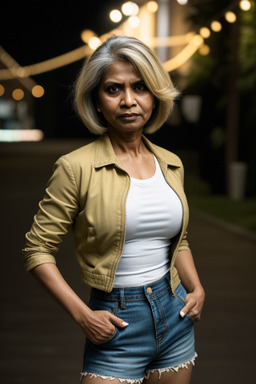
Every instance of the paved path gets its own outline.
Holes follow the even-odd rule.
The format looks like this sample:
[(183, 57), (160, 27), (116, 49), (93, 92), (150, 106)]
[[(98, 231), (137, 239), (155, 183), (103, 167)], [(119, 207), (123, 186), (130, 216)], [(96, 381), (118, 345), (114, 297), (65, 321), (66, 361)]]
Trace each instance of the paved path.
[[(78, 384), (83, 349), (84, 337), (81, 331), (73, 322), (33, 280), (24, 272), (21, 255), (21, 249), (24, 243), (24, 233), (28, 230), (50, 173), (53, 162), (61, 154), (77, 146), (77, 142), (66, 144), (51, 141), (46, 145), (20, 145), (0, 146), (0, 165), (1, 187), (0, 192), (1, 254), (1, 283), (0, 297), (1, 301), (0, 352), (0, 384)], [(207, 293), (207, 299), (202, 320), (196, 326), (198, 360), (194, 372), (192, 384), (235, 384), (256, 382), (255, 367), (256, 354), (255, 350), (256, 336), (255, 325), (256, 305), (256, 241), (198, 212), (192, 212), (190, 226), (190, 240), (199, 272)], [(71, 285), (85, 301), (88, 297), (88, 288), (81, 284), (70, 234), (62, 244), (58, 260), (60, 269)]]

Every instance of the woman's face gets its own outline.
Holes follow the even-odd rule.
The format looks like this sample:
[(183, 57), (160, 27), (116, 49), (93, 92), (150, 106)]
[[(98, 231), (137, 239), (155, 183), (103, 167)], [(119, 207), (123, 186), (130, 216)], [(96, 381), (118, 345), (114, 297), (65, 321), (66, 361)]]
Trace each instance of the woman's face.
[(103, 78), (100, 84), (98, 95), (98, 109), (103, 115), (107, 121), (109, 132), (114, 131), (118, 133), (141, 131), (142, 132), (145, 125), (150, 118), (154, 107), (154, 97), (150, 91), (147, 88), (144, 82), (132, 64), (126, 61), (117, 60), (111, 65)]

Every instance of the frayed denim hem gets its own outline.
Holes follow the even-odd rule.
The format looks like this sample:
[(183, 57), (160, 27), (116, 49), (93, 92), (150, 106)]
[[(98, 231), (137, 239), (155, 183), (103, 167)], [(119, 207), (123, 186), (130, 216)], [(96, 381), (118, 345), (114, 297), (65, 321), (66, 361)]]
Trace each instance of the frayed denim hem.
[(145, 379), (148, 379), (151, 373), (158, 372), (159, 376), (159, 380), (161, 378), (161, 374), (164, 372), (176, 372), (176, 373), (180, 370), (178, 369), (184, 368), (188, 369), (188, 367), (191, 363), (194, 367), (195, 363), (195, 360), (198, 356), (196, 352), (194, 356), (191, 360), (190, 360), (184, 363), (182, 363), (176, 366), (172, 367), (163, 368), (159, 369), (148, 370), (146, 374)]
[(117, 379), (122, 383), (127, 382), (129, 384), (141, 384), (143, 382), (144, 378), (145, 377), (138, 379), (134, 379), (122, 378), (118, 378), (109, 376), (105, 376), (97, 374), (85, 372), (83, 373), (82, 371), (81, 375), (81, 379), (80, 379), (82, 382), (83, 377), (89, 375), (91, 379), (92, 378), (96, 378), (98, 377), (105, 380), (106, 379), (112, 380)]
[(189, 364), (195, 365), (195, 360), (198, 356), (196, 352), (194, 356), (191, 360), (180, 364), (176, 366), (158, 369), (149, 370), (146, 372), (146, 376), (138, 379), (120, 378), (118, 378), (110, 376), (101, 375), (93, 373), (83, 372), (81, 374), (81, 380), (80, 378), (81, 382), (83, 378), (84, 377), (88, 375), (91, 377), (89, 378), (95, 378), (100, 377), (100, 378), (105, 380), (106, 379), (112, 380), (117, 379), (122, 383), (127, 382), (125, 383), (132, 384), (142, 384), (143, 380), (149, 378), (150, 374), (155, 373), (153, 372), (158, 372), (159, 378), (160, 379), (161, 378), (161, 374), (165, 372), (174, 372), (178, 373), (179, 369), (184, 368), (188, 369)]

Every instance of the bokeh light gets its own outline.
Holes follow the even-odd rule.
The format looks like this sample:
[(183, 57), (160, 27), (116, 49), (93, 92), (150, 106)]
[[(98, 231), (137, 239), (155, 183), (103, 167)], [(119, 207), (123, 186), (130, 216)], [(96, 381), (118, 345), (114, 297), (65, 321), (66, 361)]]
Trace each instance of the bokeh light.
[(211, 33), (209, 29), (207, 27), (203, 27), (199, 29), (201, 30), (199, 31), (201, 36), (204, 38), (208, 38), (209, 37)]
[(133, 28), (137, 28), (140, 24), (140, 21), (138, 17), (136, 16), (133, 16), (129, 17), (128, 21), (129, 25)]
[(44, 94), (45, 92), (43, 87), (39, 85), (35, 85), (32, 89), (32, 95), (36, 98), (41, 98)]
[(210, 52), (210, 48), (209, 46), (205, 44), (204, 46), (203, 44), (203, 46), (199, 48), (199, 53), (204, 56), (208, 55)]
[(13, 99), (17, 101), (19, 101), (23, 99), (24, 97), (24, 91), (22, 89), (18, 88), (14, 90), (13, 89), (12, 95)]
[(240, 1), (239, 5), (242, 10), (245, 11), (246, 11), (250, 10), (251, 6), (251, 5), (250, 1), (246, 0), (241, 0), (243, 1)]
[(88, 44), (89, 40), (93, 37), (95, 37), (95, 33), (91, 30), (87, 29), (85, 31), (84, 29), (81, 33), (81, 38), (83, 42)]
[(225, 13), (225, 17), (226, 21), (230, 23), (234, 23), (235, 22), (237, 18), (235, 13), (230, 11), (229, 11)]
[(121, 21), (122, 19), (122, 14), (119, 10), (115, 9), (111, 11), (109, 15), (110, 18), (112, 22), (117, 23)]
[(101, 44), (101, 40), (97, 37), (93, 37), (89, 40), (88, 44), (89, 46), (92, 50), (96, 50)]
[(212, 31), (216, 32), (220, 32), (222, 28), (222, 26), (220, 22), (215, 20), (211, 22), (211, 27)]
[(3, 85), (1, 83), (0, 86), (0, 97), (4, 95), (5, 91), (5, 89)]
[(149, 12), (154, 13), (158, 11), (158, 3), (155, 1), (149, 1), (147, 4), (147, 8)]
[(125, 3), (124, 3), (121, 8), (122, 12), (125, 16), (134, 16), (138, 14), (139, 10), (139, 8), (137, 4), (133, 2), (129, 1)]

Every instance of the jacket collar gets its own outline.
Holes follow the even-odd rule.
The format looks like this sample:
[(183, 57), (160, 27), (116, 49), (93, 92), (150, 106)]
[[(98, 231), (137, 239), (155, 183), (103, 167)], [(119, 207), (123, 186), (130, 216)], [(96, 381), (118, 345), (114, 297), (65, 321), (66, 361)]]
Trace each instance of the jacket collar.
[[(97, 142), (95, 154), (95, 162), (94, 164), (95, 168), (100, 168), (112, 164), (120, 167), (120, 165), (117, 157), (112, 146), (111, 141), (107, 133), (101, 135)], [(155, 155), (158, 160), (168, 166), (176, 167), (180, 167), (181, 165), (180, 159), (174, 154), (161, 147), (158, 146), (152, 143), (143, 135), (142, 137), (145, 144), (151, 152)]]

